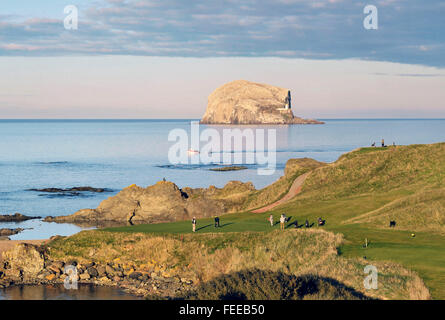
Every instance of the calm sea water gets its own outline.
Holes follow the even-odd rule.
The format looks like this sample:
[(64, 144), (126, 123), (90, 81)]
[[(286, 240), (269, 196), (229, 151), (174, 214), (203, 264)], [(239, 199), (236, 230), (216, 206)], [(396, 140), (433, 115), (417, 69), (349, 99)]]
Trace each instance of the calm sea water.
[[(358, 147), (367, 146), (384, 138), (387, 144), (435, 143), (445, 141), (445, 120), (327, 120), (325, 125), (304, 125), (264, 127), (277, 129), (277, 169), (273, 175), (257, 175), (257, 165), (252, 165), (246, 170), (230, 172), (211, 172), (208, 166), (169, 166), (168, 151), (173, 143), (168, 141), (168, 134), (172, 129), (181, 128), (190, 131), (190, 120), (0, 120), (0, 214), (20, 213), (33, 216), (54, 216), (71, 214), (82, 208), (95, 208), (103, 200), (129, 185), (136, 184), (145, 187), (165, 178), (174, 182), (179, 186), (204, 187), (211, 185), (221, 187), (231, 180), (251, 181), (258, 188), (268, 185), (282, 175), (285, 163), (290, 158), (309, 157), (328, 162), (334, 161), (342, 154)], [(21, 223), (0, 223), (0, 228), (28, 228), (10, 239), (42, 239), (56, 234), (69, 235), (78, 232), (81, 228), (68, 224), (43, 223), (40, 219)], [(28, 191), (28, 189), (53, 187), (69, 188), (75, 186), (89, 186), (112, 189), (110, 193), (86, 194), (79, 196), (64, 196)], [(225, 127), (215, 126), (220, 131)], [(209, 126), (200, 126), (204, 129)]]
[(139, 297), (129, 294), (118, 288), (112, 287), (106, 287), (87, 284), (79, 284), (77, 290), (66, 290), (63, 285), (57, 284), (55, 285), (38, 285), (34, 286), (30, 285), (12, 286), (5, 289), (0, 289), (0, 300), (139, 300)]

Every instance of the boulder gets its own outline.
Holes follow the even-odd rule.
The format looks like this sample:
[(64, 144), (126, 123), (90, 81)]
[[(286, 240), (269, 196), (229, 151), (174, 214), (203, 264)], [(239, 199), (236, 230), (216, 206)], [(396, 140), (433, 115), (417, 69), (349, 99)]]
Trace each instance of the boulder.
[(49, 266), (48, 265), (47, 269), (52, 272), (56, 274), (60, 274), (64, 272), (61, 271), (61, 268), (54, 264), (53, 264)]
[(82, 273), (84, 274), (80, 274), (79, 277), (80, 280), (88, 280), (90, 279), (90, 275), (87, 273)]
[(208, 105), (205, 113), (201, 121), (202, 124), (321, 124), (322, 122), (315, 120), (307, 120), (294, 116), (292, 111), (291, 94), (289, 89), (282, 88), (265, 84), (256, 83), (244, 80), (236, 80), (228, 83), (216, 89), (208, 98)]
[(138, 278), (142, 277), (143, 274), (140, 272), (131, 272), (133, 273), (129, 274), (129, 278), (132, 279), (140, 279)]
[(38, 247), (33, 245), (24, 243), (20, 243), (10, 250), (3, 253), (3, 259), (8, 263), (8, 267), (12, 270), (21, 270), (23, 277), (34, 277), (45, 268), (45, 257), (43, 253), (38, 250)]
[(56, 275), (54, 274), (50, 274), (48, 275), (44, 278), (48, 281), (54, 281), (56, 279)]
[(99, 265), (96, 268), (96, 269), (98, 273), (98, 277), (104, 277), (106, 273), (106, 269), (105, 266)]
[(106, 271), (107, 275), (112, 276), (114, 276), (115, 272), (115, 270), (110, 265), (106, 265), (105, 268), (105, 273)]
[(97, 269), (91, 266), (91, 268), (90, 266), (87, 270), (88, 274), (92, 277), (98, 277), (99, 273), (98, 273)]

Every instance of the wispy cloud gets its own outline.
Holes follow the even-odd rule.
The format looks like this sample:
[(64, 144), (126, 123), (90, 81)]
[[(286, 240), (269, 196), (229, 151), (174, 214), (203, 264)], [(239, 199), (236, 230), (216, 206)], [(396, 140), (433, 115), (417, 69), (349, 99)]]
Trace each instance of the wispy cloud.
[(63, 14), (58, 18), (37, 15), (20, 17), (9, 13), (6, 8), (0, 18), (0, 55), (29, 55), (36, 56), (86, 54), (103, 54), (208, 57), (227, 56), (261, 56), (296, 57), (316, 59), (336, 59), (355, 58), (366, 60), (387, 61), (445, 67), (445, 8), (440, 0), (424, 2), (413, 0), (387, 0), (375, 1), (379, 11), (379, 30), (364, 30), (363, 23), (365, 1), (347, 0), (318, 0), (314, 1), (292, 0), (269, 1), (263, 0), (242, 0), (236, 1), (198, 0), (194, 1), (172, 0), (96, 0), (87, 5), (80, 6), (79, 29), (71, 31), (63, 29)]
[(410, 77), (445, 77), (445, 74), (443, 73), (394, 73), (396, 74), (387, 73), (375, 72), (377, 73), (373, 73), (373, 75), (382, 76), (391, 76)]

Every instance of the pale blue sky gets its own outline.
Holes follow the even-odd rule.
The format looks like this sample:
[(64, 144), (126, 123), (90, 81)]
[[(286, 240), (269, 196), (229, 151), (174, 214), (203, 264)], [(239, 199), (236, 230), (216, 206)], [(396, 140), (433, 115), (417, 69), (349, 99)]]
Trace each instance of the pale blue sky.
[[(236, 79), (264, 82), (290, 88), (295, 96), (295, 114), (309, 117), (445, 117), (444, 95), (445, 79), (445, 2), (437, 0), (382, 0), (370, 1), (344, 0), (277, 0), (273, 1), (259, 0), (68, 0), (1, 0), (0, 5), (0, 118), (55, 118), (60, 117), (105, 118), (110, 117), (145, 118), (199, 118), (204, 111), (208, 94), (224, 82)], [(74, 3), (79, 9), (79, 29), (71, 31), (63, 29), (63, 7)], [(375, 4), (379, 13), (379, 30), (363, 29), (363, 9), (366, 4)]]

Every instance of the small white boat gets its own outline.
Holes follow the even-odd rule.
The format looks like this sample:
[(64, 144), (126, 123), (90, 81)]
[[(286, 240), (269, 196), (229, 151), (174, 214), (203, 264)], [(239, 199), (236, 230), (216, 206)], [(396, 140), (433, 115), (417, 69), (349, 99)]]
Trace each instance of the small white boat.
[(190, 154), (199, 154), (199, 151), (193, 149), (189, 149), (188, 152)]

